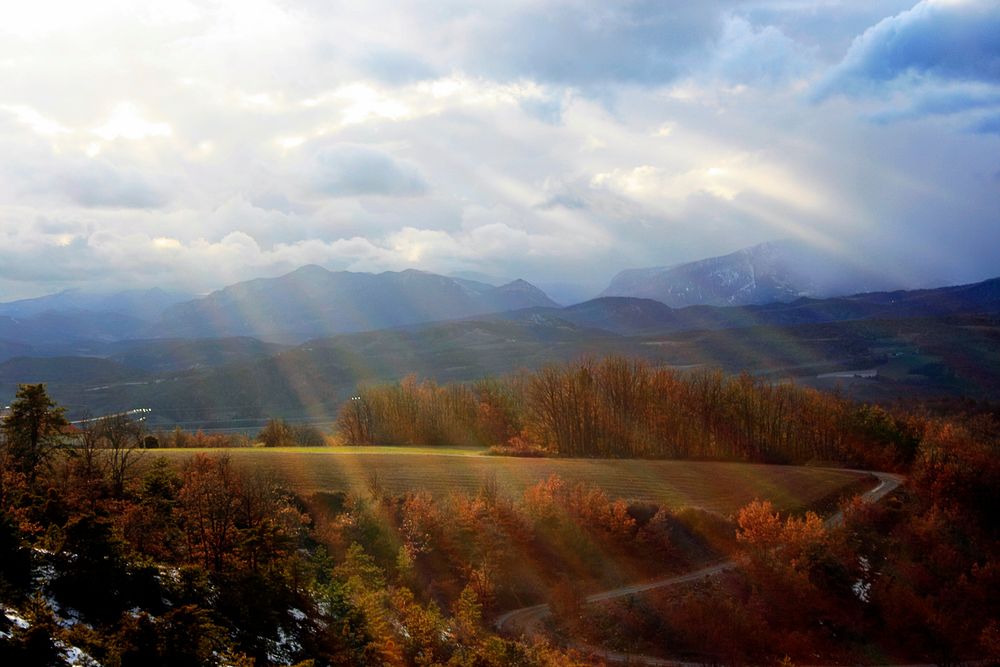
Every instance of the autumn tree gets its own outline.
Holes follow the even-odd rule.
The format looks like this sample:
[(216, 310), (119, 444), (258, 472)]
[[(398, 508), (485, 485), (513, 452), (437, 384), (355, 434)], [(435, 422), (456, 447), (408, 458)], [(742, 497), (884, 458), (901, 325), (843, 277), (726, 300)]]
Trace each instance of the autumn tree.
[(182, 484), (178, 496), (178, 505), (188, 553), (194, 560), (199, 561), (208, 569), (220, 572), (234, 557), (237, 540), (237, 522), (240, 511), (241, 479), (233, 468), (228, 457), (213, 458), (198, 454), (186, 463), (182, 472)]

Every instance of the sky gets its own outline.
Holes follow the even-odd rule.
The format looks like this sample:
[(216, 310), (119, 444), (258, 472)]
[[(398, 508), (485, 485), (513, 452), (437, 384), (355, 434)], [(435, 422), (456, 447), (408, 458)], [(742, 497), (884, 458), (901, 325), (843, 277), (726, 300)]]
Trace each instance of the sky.
[(977, 280), (1000, 274), (1000, 3), (993, 0), (708, 0), (694, 3), (669, 0), (510, 0), (506, 2), (282, 0), (61, 1), (8, 2), (0, 26), (0, 302), (74, 288), (92, 291), (157, 286), (200, 293), (248, 278), (278, 275), (312, 262), (333, 270), (471, 272), (543, 283), (574, 283), (597, 292), (621, 269), (689, 261), (780, 238), (796, 238), (914, 285)]

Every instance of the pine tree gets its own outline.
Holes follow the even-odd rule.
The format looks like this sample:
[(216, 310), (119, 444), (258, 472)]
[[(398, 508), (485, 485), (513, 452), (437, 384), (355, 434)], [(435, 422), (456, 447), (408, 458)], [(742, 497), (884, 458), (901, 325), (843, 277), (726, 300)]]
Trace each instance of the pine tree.
[(13, 464), (28, 476), (29, 482), (33, 484), (39, 471), (46, 463), (51, 452), (62, 444), (66, 438), (65, 429), (69, 425), (64, 415), (64, 408), (57, 406), (48, 395), (44, 384), (21, 384), (9, 409), (9, 413), (3, 418), (2, 427), (7, 455), (11, 457)]

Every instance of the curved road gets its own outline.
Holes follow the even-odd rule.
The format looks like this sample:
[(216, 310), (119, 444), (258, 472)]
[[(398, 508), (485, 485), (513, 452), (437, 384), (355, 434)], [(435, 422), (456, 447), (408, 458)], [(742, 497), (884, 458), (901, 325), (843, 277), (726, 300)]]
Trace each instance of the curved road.
[[(655, 589), (668, 587), (699, 580), (706, 577), (713, 576), (736, 566), (734, 561), (726, 560), (687, 573), (621, 587), (589, 595), (585, 599), (585, 603), (599, 602), (629, 596)], [(540, 623), (552, 613), (548, 604), (541, 604), (505, 612), (493, 622), (498, 631), (510, 634), (536, 634)], [(599, 657), (609, 662), (656, 665), (683, 665), (686, 663), (647, 656), (631, 655), (600, 648), (576, 644), (574, 648)], [(900, 486), (905, 478), (900, 475), (873, 471), (853, 470), (858, 473), (872, 475), (879, 480), (877, 486), (861, 495), (868, 502), (877, 502)], [(825, 524), (829, 527), (839, 526), (843, 521), (843, 513), (839, 511), (826, 519)]]

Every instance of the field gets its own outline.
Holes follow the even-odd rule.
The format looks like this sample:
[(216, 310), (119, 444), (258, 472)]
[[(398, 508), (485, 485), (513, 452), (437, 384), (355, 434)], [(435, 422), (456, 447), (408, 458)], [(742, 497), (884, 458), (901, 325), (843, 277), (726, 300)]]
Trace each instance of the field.
[(545, 459), (490, 457), (473, 450), (417, 448), (351, 448), (316, 448), (181, 450), (166, 449), (148, 453), (147, 460), (161, 455), (178, 464), (197, 451), (213, 455), (228, 454), (238, 467), (270, 471), (301, 494), (322, 491), (365, 492), (369, 479), (374, 473), (385, 490), (395, 493), (423, 489), (441, 497), (453, 491), (475, 492), (485, 480), (494, 478), (502, 491), (518, 495), (528, 486), (555, 473), (570, 482), (580, 481), (600, 486), (610, 497), (652, 501), (675, 507), (695, 506), (729, 515), (754, 498), (770, 499), (780, 510), (797, 511), (819, 505), (859, 479), (857, 472), (803, 467), (710, 462), (588, 459)]

